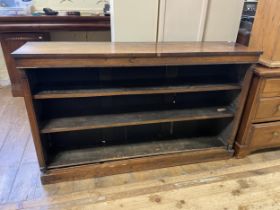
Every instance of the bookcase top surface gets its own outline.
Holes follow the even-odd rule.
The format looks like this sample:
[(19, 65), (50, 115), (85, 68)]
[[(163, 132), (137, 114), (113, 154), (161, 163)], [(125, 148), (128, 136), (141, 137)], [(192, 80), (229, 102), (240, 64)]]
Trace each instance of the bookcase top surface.
[(29, 58), (52, 57), (63, 57), (67, 58), (72, 57), (80, 57), (84, 56), (93, 57), (144, 57), (179, 56), (227, 55), (260, 55), (261, 52), (235, 43), (221, 42), (184, 42), (162, 43), (121, 43), (99, 42), (29, 42), (11, 54), (16, 58)]

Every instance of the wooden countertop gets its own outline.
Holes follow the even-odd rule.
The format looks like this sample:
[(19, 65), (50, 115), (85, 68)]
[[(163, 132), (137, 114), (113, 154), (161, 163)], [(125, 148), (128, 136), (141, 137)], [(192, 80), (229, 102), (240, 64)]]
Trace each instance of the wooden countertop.
[(50, 31), (70, 31), (72, 30), (77, 31), (106, 30), (110, 30), (110, 17), (106, 16), (0, 16), (0, 33), (9, 32), (27, 32)]
[(140, 57), (176, 56), (215, 55), (260, 55), (260, 52), (235, 43), (219, 42), (197, 42), (157, 43), (121, 43), (99, 42), (29, 42), (11, 54), (16, 58), (45, 57), (56, 57), (60, 56), (67, 57), (79, 57), (83, 56), (98, 57), (133, 57), (135, 56)]

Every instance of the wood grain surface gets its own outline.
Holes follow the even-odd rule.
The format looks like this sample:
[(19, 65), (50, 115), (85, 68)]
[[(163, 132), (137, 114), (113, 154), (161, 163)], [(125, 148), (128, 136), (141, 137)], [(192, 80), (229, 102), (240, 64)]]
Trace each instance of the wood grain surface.
[(177, 110), (155, 111), (127, 113), (114, 114), (100, 115), (95, 115), (68, 117), (55, 118), (45, 121), (41, 130), (42, 133), (50, 133), (67, 131), (82, 130), (101, 128), (105, 128), (136, 125), (150, 124), (166, 122), (190, 121), (195, 120), (227, 118), (231, 118), (235, 114), (225, 108), (225, 110), (221, 112), (218, 111), (220, 107), (211, 107), (209, 108), (185, 109)]
[(132, 56), (142, 57), (168, 56), (201, 55), (250, 55), (260, 55), (261, 52), (235, 43), (219, 42), (199, 42), (155, 43), (112, 43), (76, 42), (42, 42), (40, 43), (32, 42), (25, 44), (25, 45), (14, 52), (13, 56), (17, 58), (20, 57), (29, 57), (36, 58), (44, 56), (52, 56), (54, 55), (59, 57), (72, 56), (80, 56), (103, 57), (124, 57)]
[(256, 124), (252, 125), (251, 132), (252, 132), (251, 141), (251, 147), (262, 148), (267, 148), (280, 145), (280, 123), (278, 122), (272, 122), (270, 123), (266, 123)]
[(172, 93), (182, 93), (201, 92), (208, 91), (231, 90), (240, 90), (242, 86), (235, 84), (214, 84), (212, 85), (191, 85), (157, 86), (139, 87), (127, 88), (91, 88), (93, 87), (86, 88), (86, 85), (84, 88), (70, 87), (65, 88), (52, 86), (51, 88), (46, 87), (34, 94), (34, 99), (43, 99), (64, 98), (72, 98), (91, 97), (110, 96), (133, 95), (141, 95), (156, 94), (165, 93), (163, 94)]
[(252, 30), (249, 46), (263, 51), (264, 52), (260, 59), (260, 63), (268, 67), (280, 67), (280, 51), (279, 32), (279, 28), (278, 24), (280, 20), (280, 14), (279, 12), (280, 2), (276, 0), (259, 0), (256, 14)]

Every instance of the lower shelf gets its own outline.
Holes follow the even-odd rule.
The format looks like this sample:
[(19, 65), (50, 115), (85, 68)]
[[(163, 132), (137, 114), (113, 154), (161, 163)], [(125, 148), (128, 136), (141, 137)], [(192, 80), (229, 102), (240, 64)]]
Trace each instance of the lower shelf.
[(212, 148), (218, 148), (225, 147), (223, 143), (216, 137), (189, 138), (184, 138), (171, 140), (151, 141), (141, 142), (128, 144), (101, 146), (81, 149), (69, 149), (53, 151), (50, 155), (50, 159), (48, 167), (50, 169), (86, 164), (120, 160), (135, 158), (178, 153), (183, 152), (196, 150), (200, 150)]
[(41, 179), (43, 184), (50, 184), (59, 182), (64, 181), (70, 181), (83, 179), (97, 177), (140, 171), (171, 167), (182, 165), (218, 160), (223, 160), (231, 158), (233, 154), (229, 152), (224, 148), (218, 147), (220, 148), (212, 148), (200, 150), (193, 150), (186, 152), (146, 157), (114, 161), (101, 163), (91, 164), (69, 167), (53, 169), (48, 170), (42, 173)]
[(241, 89), (240, 85), (232, 83), (224, 84), (192, 85), (188, 85), (158, 86), (136, 87), (113, 87), (109, 88), (99, 87), (63, 87), (65, 86), (59, 87), (44, 87), (38, 88), (38, 91), (34, 95), (34, 99), (42, 99), (65, 98), (70, 98), (93, 97), (107, 96), (130, 95), (138, 95), (153, 94), (182, 93), (210, 91), (233, 90), (239, 90)]

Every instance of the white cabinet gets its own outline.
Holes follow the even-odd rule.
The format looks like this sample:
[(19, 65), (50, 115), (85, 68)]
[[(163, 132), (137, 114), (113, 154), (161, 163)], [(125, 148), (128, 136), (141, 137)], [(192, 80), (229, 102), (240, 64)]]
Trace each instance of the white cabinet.
[(159, 25), (159, 41), (167, 41), (165, 42), (174, 41), (201, 41), (202, 39), (204, 29), (205, 19), (206, 14), (207, 10), (208, 0), (161, 0), (160, 18)]
[(236, 41), (237, 36), (239, 28), (244, 2), (244, 0), (209, 0), (208, 7), (208, 12), (206, 20), (205, 28), (204, 32), (203, 41)]
[(244, 0), (159, 0), (111, 0), (112, 8), (112, 40), (118, 42), (132, 42), (136, 41), (143, 42), (153, 42), (158, 41), (162, 42), (185, 41), (236, 41)]
[(111, 10), (112, 40), (114, 42), (156, 42), (157, 32), (158, 8), (158, 0), (111, 0)]

